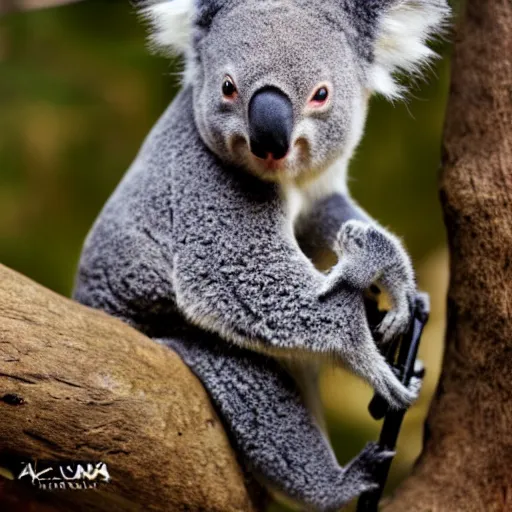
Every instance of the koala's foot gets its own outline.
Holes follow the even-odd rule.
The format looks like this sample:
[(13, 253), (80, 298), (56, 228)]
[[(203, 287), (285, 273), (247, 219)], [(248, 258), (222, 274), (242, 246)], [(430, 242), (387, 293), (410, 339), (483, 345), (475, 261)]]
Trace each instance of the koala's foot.
[[(260, 478), (267, 488), (308, 511), (331, 512), (338, 510), (363, 492), (376, 487), (375, 475), (380, 465), (392, 457), (392, 453), (380, 450), (375, 444), (369, 445), (346, 468), (339, 465), (326, 438), (304, 402), (303, 397), (296, 383), (282, 365), (262, 354), (234, 347), (227, 348), (204, 342), (204, 333), (182, 339), (178, 336), (159, 341), (174, 349), (201, 380), (222, 418), (227, 430), (235, 441), (238, 453), (251, 470), (256, 478)], [(260, 411), (262, 402), (266, 405), (264, 413)], [(279, 436), (279, 442), (275, 442), (276, 432)]]
[(346, 486), (351, 488), (355, 494), (359, 495), (365, 492), (378, 488), (377, 477), (380, 467), (394, 457), (395, 452), (384, 450), (376, 443), (372, 442), (367, 444), (363, 451), (345, 467), (345, 472)]

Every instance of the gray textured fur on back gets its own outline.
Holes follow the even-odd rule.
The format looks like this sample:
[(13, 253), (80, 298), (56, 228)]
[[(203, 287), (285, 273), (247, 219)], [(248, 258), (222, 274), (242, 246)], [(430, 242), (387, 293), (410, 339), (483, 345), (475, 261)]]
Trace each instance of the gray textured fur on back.
[[(417, 396), (418, 386), (404, 387), (384, 360), (370, 332), (363, 297), (364, 290), (375, 282), (388, 291), (393, 306), (379, 328), (384, 342), (405, 331), (410, 321), (410, 306), (417, 290), (411, 260), (399, 241), (356, 205), (347, 192), (346, 168), (363, 132), (368, 97), (376, 89), (393, 97), (398, 91), (390, 75), (398, 68), (411, 70), (431, 55), (424, 43), (438, 27), (447, 11), (446, 2), (433, 0), (373, 1), (236, 0), (216, 1), (173, 0), (147, 4), (144, 13), (154, 23), (153, 43), (185, 55), (187, 70), (183, 89), (152, 130), (132, 166), (104, 208), (85, 241), (73, 295), (78, 301), (116, 316), (178, 352), (206, 387), (244, 464), (268, 488), (310, 510), (333, 511), (374, 485), (376, 470), (391, 456), (370, 445), (345, 467), (339, 465), (322, 431), (315, 380), (319, 363), (342, 364), (365, 380), (395, 408), (408, 406)], [(257, 156), (252, 149), (249, 107), (254, 96), (269, 90), (276, 91), (293, 112), (288, 154), (273, 164)], [(334, 250), (340, 260), (328, 274), (319, 272), (305, 254), (306, 246)], [(328, 99), (320, 105), (311, 100), (319, 87), (328, 90)], [(236, 94), (225, 96), (222, 87), (227, 78), (236, 84)], [(403, 52), (404, 40), (412, 46)]]

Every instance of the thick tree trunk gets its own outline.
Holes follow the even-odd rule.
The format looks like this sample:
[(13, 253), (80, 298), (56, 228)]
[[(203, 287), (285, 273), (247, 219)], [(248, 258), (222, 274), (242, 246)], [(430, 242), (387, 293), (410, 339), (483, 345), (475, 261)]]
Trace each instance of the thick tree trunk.
[(245, 480), (219, 420), (201, 384), (173, 352), (153, 342), (120, 321), (59, 296), (0, 265), (0, 466), (7, 455), (37, 459), (106, 462), (111, 481), (100, 486), (98, 490), (84, 490), (32, 492), (30, 484), (0, 479), (0, 511), (45, 511), (178, 511), (239, 512), (256, 511), (256, 506), (249, 495)]
[(468, 0), (466, 16), (462, 20), (454, 52), (452, 85), (449, 103), (444, 146), (444, 168), (441, 179), (441, 198), (444, 210), (451, 256), (451, 279), (448, 300), (448, 325), (442, 377), (426, 423), (424, 452), (413, 473), (384, 510), (392, 512), (453, 512), (503, 512), (512, 510), (512, 0)]

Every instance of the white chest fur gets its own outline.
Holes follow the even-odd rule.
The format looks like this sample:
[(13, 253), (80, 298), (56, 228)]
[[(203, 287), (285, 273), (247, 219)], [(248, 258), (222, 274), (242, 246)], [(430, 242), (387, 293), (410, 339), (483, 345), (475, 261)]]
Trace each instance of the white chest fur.
[(300, 186), (293, 182), (281, 183), (281, 191), (286, 207), (286, 213), (289, 226), (292, 230), (299, 215), (306, 213), (311, 209), (315, 202), (334, 193), (347, 194), (347, 166), (348, 162), (344, 159), (340, 158), (315, 180), (310, 182), (305, 185)]

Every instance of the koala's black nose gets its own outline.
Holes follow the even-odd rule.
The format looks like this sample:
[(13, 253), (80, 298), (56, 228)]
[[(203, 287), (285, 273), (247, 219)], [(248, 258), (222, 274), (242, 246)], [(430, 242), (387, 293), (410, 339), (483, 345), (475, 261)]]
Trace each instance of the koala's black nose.
[(276, 160), (283, 158), (288, 153), (293, 126), (293, 110), (291, 102), (287, 96), (277, 88), (263, 88), (254, 94), (249, 105), (249, 131), (251, 152), (256, 156), (265, 159), (270, 156)]

